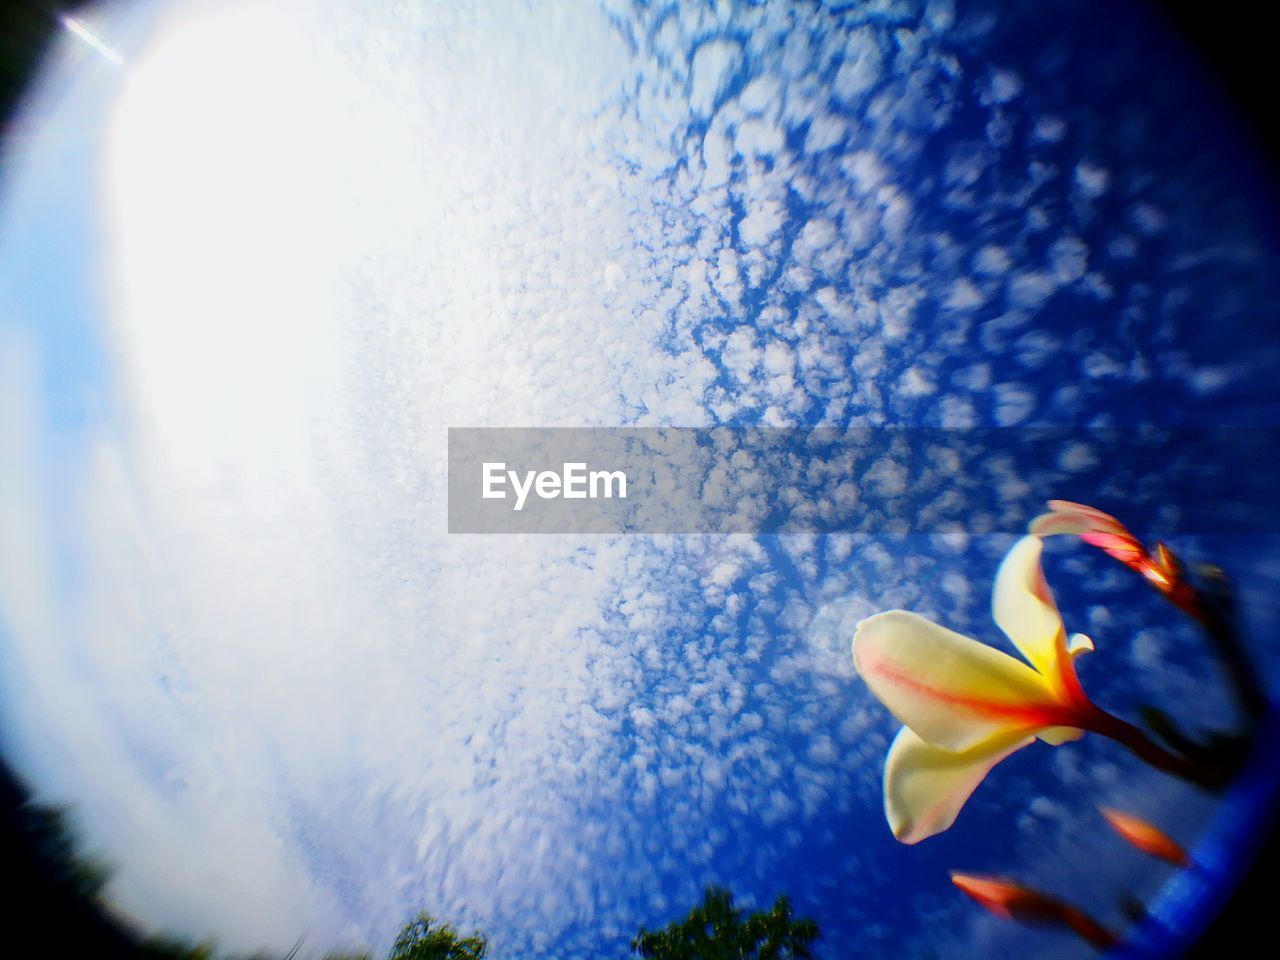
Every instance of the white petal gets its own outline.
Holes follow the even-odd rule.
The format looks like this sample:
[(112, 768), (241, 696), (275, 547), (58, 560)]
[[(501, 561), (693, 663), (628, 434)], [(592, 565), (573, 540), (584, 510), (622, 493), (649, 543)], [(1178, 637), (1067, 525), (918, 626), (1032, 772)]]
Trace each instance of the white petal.
[(1037, 536), (1026, 536), (1019, 540), (1004, 559), (997, 574), (993, 592), (992, 610), (995, 621), (1038, 672), (1048, 678), (1056, 678), (1061, 668), (1060, 664), (1065, 651), (1065, 634), (1062, 621), (1043, 575), (1040, 564), (1042, 541)]
[(1010, 754), (1034, 741), (1034, 736), (1004, 738), (963, 753), (948, 752), (929, 745), (905, 726), (895, 739), (887, 755), (884, 778), (884, 797), (886, 818), (896, 838), (905, 844), (913, 844), (944, 831), (952, 825), (966, 801), (992, 768)]
[(904, 611), (885, 611), (859, 623), (853, 642), (854, 663), (876, 697), (904, 724), (929, 743), (946, 750), (965, 751), (1010, 733), (1027, 734), (1045, 727), (1063, 724), (1063, 706), (1050, 682), (1015, 657), (940, 626), (920, 616)]

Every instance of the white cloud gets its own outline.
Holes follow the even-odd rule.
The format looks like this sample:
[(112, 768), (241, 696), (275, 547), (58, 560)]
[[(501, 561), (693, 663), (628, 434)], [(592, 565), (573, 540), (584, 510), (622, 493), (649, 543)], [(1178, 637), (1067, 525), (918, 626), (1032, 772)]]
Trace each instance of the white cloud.
[(749, 113), (758, 114), (767, 114), (775, 109), (780, 100), (780, 94), (782, 86), (781, 81), (775, 76), (764, 75), (753, 78), (744, 88), (738, 99), (739, 104)]
[(1082, 160), (1075, 168), (1074, 178), (1076, 183), (1085, 195), (1091, 198), (1099, 197), (1107, 191), (1110, 181), (1110, 175), (1109, 170)]
[(944, 302), (949, 309), (958, 310), (969, 310), (981, 305), (985, 302), (982, 292), (965, 278), (958, 278), (952, 285)]
[(1057, 283), (1064, 285), (1074, 282), (1084, 276), (1088, 266), (1088, 246), (1077, 237), (1064, 237), (1054, 241), (1050, 249), (1050, 265)]
[(1021, 79), (1015, 71), (1004, 69), (994, 69), (988, 76), (986, 86), (982, 96), (982, 101), (987, 104), (1004, 104), (1013, 100), (1021, 93), (1023, 86)]
[(780, 129), (769, 123), (758, 120), (748, 120), (738, 126), (735, 138), (735, 147), (742, 156), (750, 158), (772, 157), (782, 151), (785, 145), (784, 134)]
[(1059, 455), (1058, 461), (1062, 469), (1072, 472), (1081, 472), (1089, 470), (1097, 466), (1099, 462), (1095, 451), (1089, 444), (1082, 442), (1076, 442), (1065, 447)]
[(689, 106), (697, 114), (705, 116), (711, 113), (741, 59), (741, 48), (739, 44), (731, 40), (716, 39), (700, 45), (693, 57)]
[(1009, 286), (1009, 299), (1014, 306), (1030, 310), (1038, 309), (1057, 290), (1058, 282), (1054, 275), (1044, 271), (1026, 271), (1014, 274)]
[(1003, 275), (1011, 269), (1012, 261), (1006, 249), (991, 245), (985, 245), (978, 251), (975, 261), (975, 269), (982, 273), (994, 275)]
[(834, 90), (837, 96), (850, 104), (871, 88), (879, 78), (881, 66), (881, 54), (879, 45), (869, 31), (857, 31), (850, 34), (846, 42), (843, 60), (835, 78)]
[(899, 394), (908, 397), (920, 397), (930, 395), (936, 391), (936, 387), (927, 371), (917, 365), (907, 369), (902, 375), (899, 381)]
[(762, 246), (774, 238), (783, 224), (785, 213), (784, 206), (780, 200), (762, 198), (753, 200), (747, 214), (739, 224), (739, 233), (744, 243), (753, 246)]
[(1060, 117), (1052, 116), (1044, 116), (1037, 120), (1032, 135), (1038, 140), (1048, 143), (1058, 143), (1066, 136), (1067, 130), (1066, 124)]
[(1001, 426), (1012, 426), (1026, 421), (1035, 408), (1035, 396), (1029, 389), (1016, 384), (1003, 383), (995, 385), (995, 395), (996, 405), (994, 414), (997, 424)]
[(838, 117), (827, 114), (822, 114), (812, 119), (807, 131), (805, 140), (804, 151), (809, 154), (818, 153), (839, 145), (844, 142), (849, 133), (846, 123)]

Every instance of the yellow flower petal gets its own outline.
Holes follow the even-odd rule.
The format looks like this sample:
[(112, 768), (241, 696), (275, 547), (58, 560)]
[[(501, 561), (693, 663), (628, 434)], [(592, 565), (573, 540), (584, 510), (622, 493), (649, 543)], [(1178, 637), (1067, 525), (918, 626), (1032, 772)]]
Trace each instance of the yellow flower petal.
[(1061, 661), (1066, 651), (1064, 626), (1042, 572), (1040, 564), (1042, 541), (1037, 536), (1026, 536), (1017, 542), (1001, 564), (995, 580), (992, 604), (993, 616), (997, 624), (1039, 673), (1055, 682), (1062, 668)]
[(903, 723), (925, 741), (944, 750), (965, 751), (1012, 732), (1027, 734), (1046, 727), (1070, 725), (1071, 716), (1046, 679), (1014, 657), (906, 611), (894, 610), (872, 616), (859, 624), (853, 641), (853, 655), (856, 667), (876, 697)]
[(1056, 746), (1082, 738), (1085, 731), (1074, 727), (1061, 726), (1043, 729), (1038, 734), (1038, 738), (1049, 745)]
[(905, 844), (913, 844), (944, 831), (952, 825), (966, 800), (994, 766), (1012, 753), (1034, 741), (1032, 736), (1006, 736), (969, 751), (958, 753), (942, 750), (928, 744), (905, 726), (895, 739), (887, 755), (884, 778), (884, 797), (886, 818), (896, 838)]

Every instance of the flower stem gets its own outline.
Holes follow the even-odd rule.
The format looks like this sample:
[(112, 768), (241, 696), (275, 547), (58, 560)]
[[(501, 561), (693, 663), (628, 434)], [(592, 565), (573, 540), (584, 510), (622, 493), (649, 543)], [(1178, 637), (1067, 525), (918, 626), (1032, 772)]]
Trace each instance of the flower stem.
[(1109, 930), (1078, 909), (1065, 904), (1061, 915), (1064, 922), (1085, 941), (1100, 949), (1105, 950), (1115, 946), (1118, 942), (1117, 936)]
[(1246, 715), (1251, 731), (1261, 723), (1268, 710), (1268, 695), (1248, 652), (1242, 643), (1235, 625), (1235, 603), (1231, 584), (1223, 571), (1213, 567), (1204, 567), (1199, 571), (1207, 589), (1198, 597), (1199, 613), (1197, 617), (1204, 627), (1234, 687), (1237, 698)]
[(1230, 777), (1229, 771), (1214, 765), (1198, 762), (1170, 751), (1161, 746), (1138, 727), (1092, 704), (1090, 722), (1084, 728), (1118, 742), (1153, 767), (1205, 788), (1214, 789), (1221, 787)]

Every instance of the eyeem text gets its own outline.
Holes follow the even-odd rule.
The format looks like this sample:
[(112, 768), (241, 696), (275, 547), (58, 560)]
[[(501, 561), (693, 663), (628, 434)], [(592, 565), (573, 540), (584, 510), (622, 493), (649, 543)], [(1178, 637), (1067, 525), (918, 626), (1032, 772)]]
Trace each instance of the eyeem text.
[(585, 462), (564, 462), (560, 473), (551, 470), (519, 472), (515, 470), (507, 470), (506, 462), (483, 462), (482, 467), (482, 496), (486, 499), (506, 499), (508, 484), (514, 493), (514, 511), (521, 512), (531, 491), (540, 499), (572, 499), (627, 498), (627, 478), (624, 471), (587, 471)]

